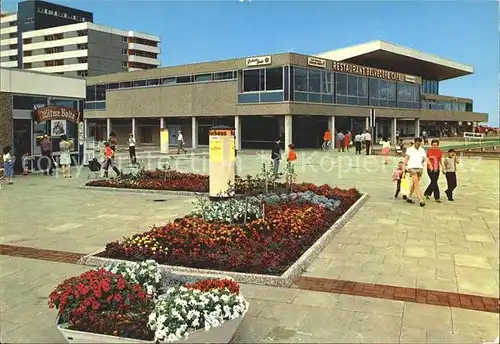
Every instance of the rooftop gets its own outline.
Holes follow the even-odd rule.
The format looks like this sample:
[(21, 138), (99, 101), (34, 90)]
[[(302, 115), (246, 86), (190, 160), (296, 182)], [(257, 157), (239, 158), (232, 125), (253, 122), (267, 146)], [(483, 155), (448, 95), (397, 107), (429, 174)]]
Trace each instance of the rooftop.
[(473, 67), (434, 55), (422, 52), (410, 48), (379, 40), (370, 42), (318, 54), (315, 56), (336, 61), (340, 61), (407, 74), (419, 76), (425, 79), (441, 81), (471, 74), (473, 73)]

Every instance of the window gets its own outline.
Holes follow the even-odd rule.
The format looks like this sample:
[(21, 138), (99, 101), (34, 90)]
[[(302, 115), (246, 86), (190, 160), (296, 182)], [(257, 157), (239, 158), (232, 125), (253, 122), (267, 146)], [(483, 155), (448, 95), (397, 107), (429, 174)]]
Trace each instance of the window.
[(397, 107), (396, 98), (396, 83), (389, 81), (379, 79), (375, 79), (371, 78), (369, 83), (370, 91), (370, 105), (384, 107)]
[(15, 50), (18, 48), (17, 44), (12, 44), (8, 47), (10, 48), (8, 49)]
[(308, 70), (305, 68), (301, 68), (295, 67), (293, 71), (294, 71), (294, 78), (293, 76), (295, 88), (296, 91), (300, 91), (307, 92), (308, 90)]
[(127, 43), (128, 41), (128, 37), (122, 36), (122, 41), (123, 43)]
[(9, 61), (17, 61), (17, 56), (10, 56), (9, 59)]
[(243, 70), (243, 92), (252, 92), (261, 91), (265, 90), (264, 80), (264, 76), (265, 70), (263, 69), (255, 69), (251, 70)]
[(24, 51), (23, 54), (25, 56), (32, 56), (32, 51)]
[(86, 43), (82, 44), (77, 44), (77, 48), (80, 50), (88, 50), (88, 44)]
[(32, 43), (32, 39), (30, 38), (26, 38), (24, 39), (23, 40), (23, 44), (30, 44)]
[(24, 63), (23, 66), (24, 69), (31, 69), (32, 67), (32, 63)]
[(17, 21), (11, 21), (10, 23), (9, 21), (9, 26), (17, 26)]
[(228, 71), (230, 72), (224, 72), (214, 73), (213, 81), (214, 80), (229, 80), (234, 79), (234, 75), (233, 71)]
[(9, 36), (9, 38), (16, 38), (17, 37), (17, 33), (10, 33)]
[(348, 82), (347, 91), (347, 95), (356, 97), (358, 93), (358, 91), (357, 86), (358, 88), (357, 80), (357, 76), (353, 75), (348, 75), (347, 78), (347, 84)]
[(107, 85), (107, 89), (118, 89), (120, 87), (119, 83), (111, 83)]
[(167, 85), (176, 84), (177, 81), (175, 77), (170, 77), (168, 78), (164, 78), (161, 80), (161, 84), (163, 85)]
[(308, 90), (309, 92), (320, 93), (321, 91), (321, 78), (322, 70), (310, 69), (308, 71)]
[(87, 77), (88, 75), (88, 71), (78, 71), (77, 74), (79, 77)]
[(133, 87), (142, 87), (146, 86), (146, 80), (135, 80), (137, 81), (133, 81)]
[(106, 100), (106, 85), (102, 84), (103, 85), (96, 85), (96, 101), (102, 101)]
[(183, 83), (190, 83), (191, 81), (191, 76), (178, 76), (180, 77), (176, 77), (176, 83), (180, 84)]
[(283, 67), (272, 67), (270, 68), (266, 68), (265, 73), (265, 90), (282, 90), (283, 88)]
[(34, 109), (43, 107), (47, 105), (47, 98), (43, 97), (23, 96), (18, 95), (14, 95), (13, 98), (13, 107), (14, 109), (25, 110), (34, 110)]
[(337, 95), (347, 95), (348, 91), (347, 86), (347, 75), (345, 74), (341, 74), (337, 73), (335, 77), (336, 77), (336, 91)]
[(120, 82), (120, 88), (128, 88), (132, 87), (132, 82), (128, 82), (130, 81), (126, 82)]
[(122, 55), (128, 55), (128, 50), (126, 49), (122, 49)]
[[(420, 108), (420, 88), (418, 85), (402, 83), (397, 83), (397, 107), (404, 108)], [(429, 103), (428, 106), (432, 109), (446, 109), (446, 105), (440, 104), (433, 104)]]
[(122, 62), (122, 67), (124, 68), (128, 68), (128, 63), (125, 61)]
[(202, 82), (211, 81), (212, 79), (212, 74), (210, 73), (206, 74), (202, 74), (196, 75), (194, 77), (194, 81), (197, 82)]
[(325, 71), (323, 71), (322, 74), (322, 84), (321, 93), (331, 94), (333, 93), (332, 82), (333, 73)]
[(77, 32), (78, 36), (86, 36), (88, 35), (88, 31), (86, 30), (78, 30)]
[(88, 63), (88, 57), (79, 57), (78, 59), (78, 63)]
[(147, 86), (155, 86), (160, 84), (160, 80), (158, 79), (149, 79), (151, 80), (147, 80)]
[(95, 101), (96, 99), (96, 86), (94, 85), (90, 86), (87, 86), (86, 89), (86, 101)]

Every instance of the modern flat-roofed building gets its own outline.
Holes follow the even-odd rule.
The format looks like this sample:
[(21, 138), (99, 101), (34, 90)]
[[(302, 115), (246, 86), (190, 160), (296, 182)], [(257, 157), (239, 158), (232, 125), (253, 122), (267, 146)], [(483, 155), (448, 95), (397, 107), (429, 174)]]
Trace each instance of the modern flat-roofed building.
[(394, 141), (398, 132), (401, 137), (418, 137), (423, 128), (431, 135), (455, 135), (462, 131), (471, 131), (478, 122), (487, 122), (488, 114), (473, 112), (473, 99), (439, 95), (439, 81), (474, 73), (472, 67), (388, 43), (378, 41), (372, 43), (312, 56), (288, 53), (166, 67), (150, 70), (91, 77), (87, 79), (87, 96), (84, 114), (88, 135), (104, 140), (112, 130), (117, 133), (119, 142), (125, 143), (130, 132), (135, 133), (138, 144), (158, 144), (160, 128), (168, 128), (171, 133), (182, 129), (185, 138), (194, 148), (208, 144), (208, 129), (214, 125), (230, 125), (236, 128), (237, 148), (264, 148), (279, 137), (284, 137), (285, 144), (294, 143), (298, 148), (320, 147), (325, 129), (359, 132), (374, 125), (376, 138), (389, 137)]
[(3, 15), (0, 19), (0, 67), (14, 67), (43, 72), (82, 77), (129, 71), (157, 68), (161, 63), (159, 59), (160, 50), (158, 46), (160, 42), (160, 37), (134, 31), (126, 31), (99, 25), (93, 23), (93, 14), (88, 12), (39, 0), (29, 0), (18, 3), (18, 12)]

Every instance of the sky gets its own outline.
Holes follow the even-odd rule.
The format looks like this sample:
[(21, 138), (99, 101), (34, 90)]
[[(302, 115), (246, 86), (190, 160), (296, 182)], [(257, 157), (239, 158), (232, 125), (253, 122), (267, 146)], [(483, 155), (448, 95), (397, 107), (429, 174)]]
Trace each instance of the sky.
[[(382, 40), (401, 45), (473, 66), (475, 71), (473, 75), (445, 81), (440, 84), (440, 94), (460, 97), (473, 98), (475, 111), (489, 113), (489, 124), (499, 126), (499, 11), (497, 1), (353, 1), (273, 1), (263, 0), (187, 1), (141, 1), (97, 0), (63, 1), (57, 0), (53, 2), (93, 12), (95, 23), (127, 30), (140, 31), (161, 36), (161, 59), (164, 66), (286, 52), (314, 54), (374, 40)], [(17, 1), (3, 0), (3, 11), (15, 11)]]

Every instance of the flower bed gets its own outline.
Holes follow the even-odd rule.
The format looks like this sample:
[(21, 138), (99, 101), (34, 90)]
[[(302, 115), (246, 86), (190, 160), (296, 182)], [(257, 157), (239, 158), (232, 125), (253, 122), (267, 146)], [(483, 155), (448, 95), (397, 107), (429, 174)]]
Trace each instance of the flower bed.
[(224, 323), (243, 317), (248, 308), (248, 304), (241, 295), (238, 283), (227, 279), (211, 279), (205, 280), (198, 278), (162, 274), (157, 263), (151, 260), (146, 262), (113, 264), (96, 270), (92, 270), (66, 280), (54, 289), (49, 298), (49, 307), (56, 307), (58, 311), (58, 325), (62, 332), (68, 330), (150, 341), (159, 341), (174, 342), (184, 338), (188, 338), (190, 333), (198, 331), (208, 331), (212, 328), (222, 327)]
[(100, 257), (137, 261), (153, 259), (162, 264), (194, 268), (274, 275), (280, 275), (285, 271), (312, 245), (361, 197), (356, 189), (343, 190), (326, 185), (318, 186), (308, 183), (294, 184), (292, 194), (276, 194), (251, 196), (246, 201), (251, 210), (257, 203), (262, 211), (251, 211), (246, 221), (242, 221), (244, 204), (239, 203), (238, 207), (218, 205), (219, 212), (214, 215), (210, 212), (210, 208), (202, 210), (198, 209), (192, 214), (159, 227), (154, 227), (149, 231), (126, 238), (122, 241), (108, 243), (104, 251), (99, 254)]

